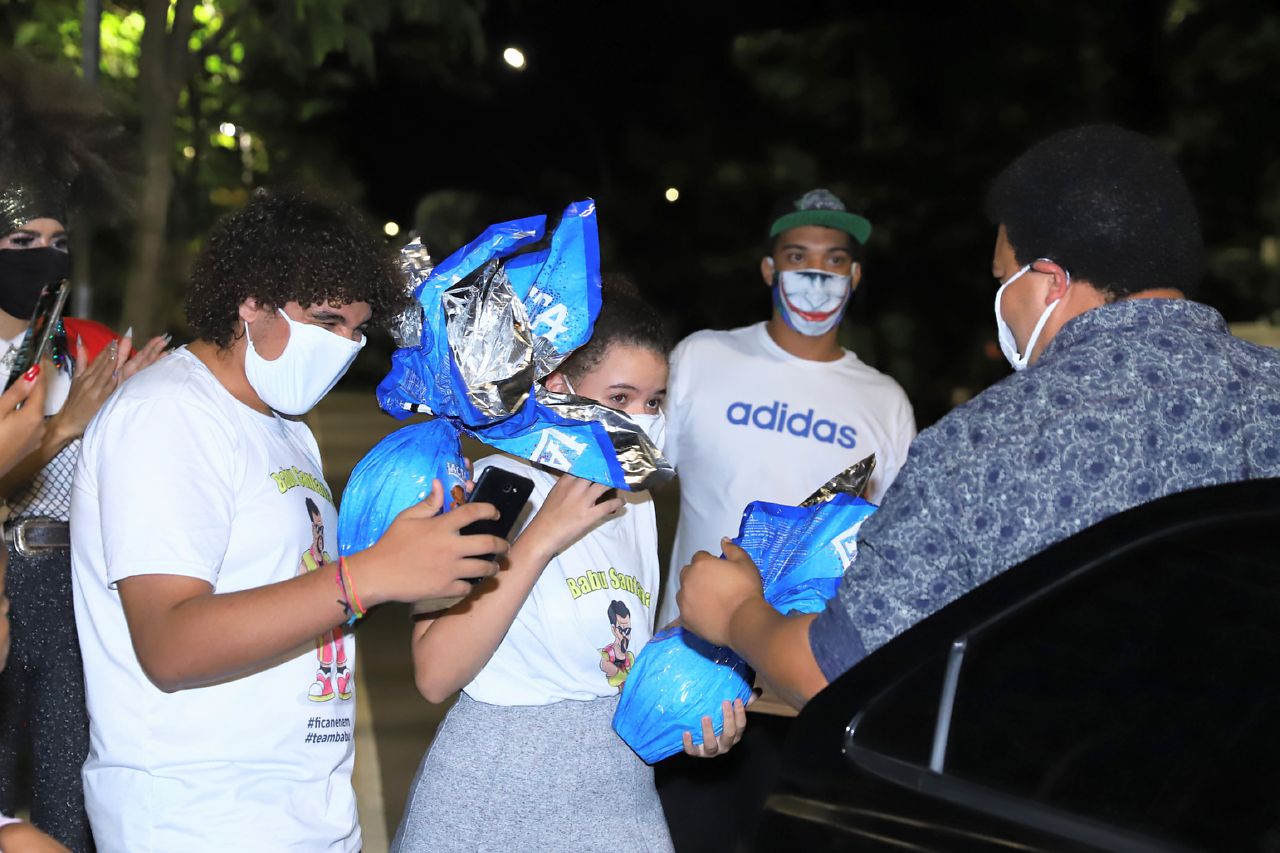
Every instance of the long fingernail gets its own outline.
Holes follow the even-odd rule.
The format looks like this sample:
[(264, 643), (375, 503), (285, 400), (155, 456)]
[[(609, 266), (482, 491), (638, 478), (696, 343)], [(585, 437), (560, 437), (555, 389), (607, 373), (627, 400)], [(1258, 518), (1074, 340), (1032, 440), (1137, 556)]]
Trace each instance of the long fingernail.
[(125, 338), (133, 338), (133, 329), (131, 325), (126, 331), (123, 336)]
[(39, 364), (34, 364), (23, 375), (24, 380), (28, 382), (33, 382), (39, 375), (41, 368)]
[(172, 339), (172, 334), (165, 334), (163, 337), (163, 341), (165, 345), (169, 344)]

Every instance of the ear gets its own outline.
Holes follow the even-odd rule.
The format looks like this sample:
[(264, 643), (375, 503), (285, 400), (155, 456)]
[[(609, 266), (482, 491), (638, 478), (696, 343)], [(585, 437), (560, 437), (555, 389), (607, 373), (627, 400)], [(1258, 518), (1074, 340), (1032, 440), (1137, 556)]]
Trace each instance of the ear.
[(252, 323), (259, 319), (263, 314), (265, 309), (261, 307), (258, 301), (255, 297), (247, 297), (240, 305), (238, 309), (239, 316), (242, 321)]
[(1045, 259), (1039, 259), (1032, 263), (1032, 271), (1052, 276), (1053, 279), (1045, 300), (1046, 305), (1062, 298), (1071, 282), (1070, 274), (1060, 265), (1053, 261)]
[(862, 269), (860, 263), (854, 262), (851, 269), (851, 290), (856, 290), (860, 282)]
[(761, 260), (760, 269), (762, 277), (766, 286), (772, 288), (774, 284), (775, 265), (772, 257), (765, 257)]
[(558, 369), (547, 375), (543, 381), (544, 387), (553, 393), (564, 394), (570, 393), (567, 383), (563, 374)]

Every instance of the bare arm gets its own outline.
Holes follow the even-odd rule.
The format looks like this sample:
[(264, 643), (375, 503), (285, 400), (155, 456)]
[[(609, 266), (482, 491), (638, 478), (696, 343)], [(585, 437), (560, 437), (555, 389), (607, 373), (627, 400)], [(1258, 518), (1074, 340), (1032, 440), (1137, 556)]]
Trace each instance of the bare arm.
[(197, 578), (157, 574), (134, 576), (121, 580), (118, 586), (135, 652), (144, 671), (159, 689), (169, 692), (196, 687), (240, 676), (264, 668), (306, 641), (343, 622), (345, 617), (335, 579), (336, 565), (271, 585), (233, 593), (214, 594), (211, 585)]
[(607, 487), (564, 474), (547, 495), (546, 500), (511, 548), (503, 571), (480, 584), (474, 597), (434, 618), (421, 618), (414, 626), (412, 647), (417, 688), (429, 702), (439, 703), (474, 679), (496, 651), (541, 574), (554, 556), (623, 505), (620, 497), (596, 503)]
[(734, 613), (730, 622), (729, 646), (741, 656), (778, 691), (779, 695), (796, 709), (802, 708), (807, 701), (828, 685), (813, 655), (809, 642), (809, 629), (817, 614), (782, 615), (762, 598), (753, 598), (743, 603)]
[(14, 822), (0, 827), (0, 849), (9, 853), (68, 853), (68, 849), (55, 840), (41, 832), (33, 826), (24, 822)]
[(117, 385), (114, 376), (118, 347), (113, 343), (102, 351), (91, 364), (81, 348), (76, 361), (76, 370), (67, 399), (59, 412), (48, 420), (44, 434), (38, 446), (19, 461), (0, 481), (0, 498), (7, 498), (31, 481), (35, 475), (72, 441), (81, 436), (88, 423)]
[[(163, 574), (137, 575), (120, 580), (118, 587), (135, 650), (143, 670), (160, 689), (170, 692), (235, 678), (271, 665), (323, 632), (345, 621), (334, 566), (254, 589), (216, 595), (207, 582), (194, 578)], [(496, 564), (477, 555), (507, 552), (507, 542), (489, 535), (458, 535), (461, 528), (474, 521), (496, 517), (498, 511), (490, 504), (469, 504), (441, 516), (442, 491), (437, 481), (428, 500), (401, 513), (375, 546), (346, 559), (351, 580), (366, 608), (388, 601), (412, 601), (426, 597), (466, 595), (471, 589), (466, 577), (488, 577), (496, 572)]]
[(678, 597), (682, 621), (692, 631), (710, 642), (732, 648), (775, 688), (787, 702), (798, 708), (828, 684), (812, 653), (808, 638), (809, 628), (816, 616), (812, 614), (784, 616), (763, 599), (759, 570), (743, 550), (726, 539), (723, 543), (725, 558), (720, 559), (704, 551), (697, 552), (690, 565), (683, 569)]
[[(0, 481), (0, 498), (7, 498), (31, 481), (39, 472), (71, 442), (82, 436), (89, 423), (121, 382), (159, 358), (168, 339), (156, 337), (129, 360), (133, 339), (126, 337), (107, 346), (91, 364), (82, 348), (78, 350), (75, 374), (67, 399), (58, 413), (49, 419), (39, 444), (28, 451)], [(48, 362), (44, 374), (47, 378), (53, 371), (52, 362)]]
[(0, 396), (0, 474), (7, 473), (10, 467), (16, 464), (35, 449), (43, 438), (45, 430), (43, 415), (46, 371), (52, 369), (48, 361), (42, 368), (34, 368), (17, 381)]

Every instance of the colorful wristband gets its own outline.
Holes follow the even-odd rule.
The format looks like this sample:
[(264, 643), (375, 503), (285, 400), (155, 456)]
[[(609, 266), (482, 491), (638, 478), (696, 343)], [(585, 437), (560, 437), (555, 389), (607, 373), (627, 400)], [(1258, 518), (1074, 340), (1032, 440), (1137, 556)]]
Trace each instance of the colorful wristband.
[(350, 599), (354, 604), (360, 618), (367, 614), (367, 610), (362, 603), (356, 590), (344, 557), (339, 559), (340, 570), (345, 578), (345, 586), (350, 595)]
[(347, 625), (351, 626), (365, 614), (357, 610), (351, 602), (351, 597), (348, 591), (346, 578), (344, 576), (344, 563), (341, 558), (335, 568), (335, 583), (338, 587), (341, 597), (337, 602), (343, 609)]

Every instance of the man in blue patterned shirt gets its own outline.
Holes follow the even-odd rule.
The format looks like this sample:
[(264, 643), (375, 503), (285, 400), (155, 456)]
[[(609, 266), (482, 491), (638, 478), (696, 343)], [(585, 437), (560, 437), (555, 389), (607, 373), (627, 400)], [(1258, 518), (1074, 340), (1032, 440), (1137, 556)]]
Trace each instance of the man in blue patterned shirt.
[(798, 706), (874, 649), (991, 577), (1103, 518), (1171, 493), (1230, 481), (1280, 476), (1280, 351), (1233, 338), (1219, 312), (1183, 297), (1200, 276), (1201, 235), (1190, 192), (1173, 163), (1147, 138), (1115, 127), (1091, 126), (1058, 133), (1026, 152), (998, 177), (988, 198), (988, 212), (998, 228), (992, 270), (1000, 284), (994, 309), (1002, 349), (1016, 371), (920, 434), (881, 508), (861, 529), (858, 556), (823, 614), (784, 617), (763, 600), (758, 572), (745, 553), (727, 544), (727, 560), (701, 552), (683, 572), (679, 604), (686, 625), (710, 641), (732, 647)]

